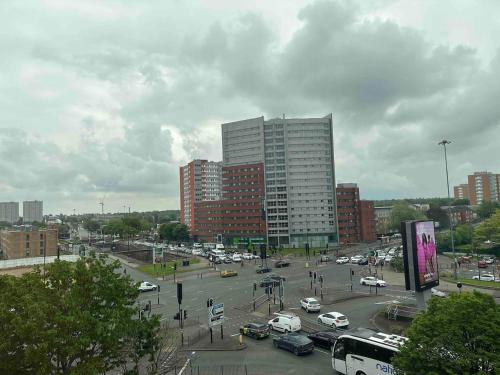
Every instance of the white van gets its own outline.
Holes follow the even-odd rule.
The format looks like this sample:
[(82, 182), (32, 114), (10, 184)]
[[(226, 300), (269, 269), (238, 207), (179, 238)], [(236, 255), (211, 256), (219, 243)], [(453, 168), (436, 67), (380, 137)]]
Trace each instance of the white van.
[(216, 244), (215, 249), (220, 250), (225, 250), (225, 248), (223, 244)]
[(276, 317), (268, 322), (270, 328), (274, 330), (284, 332), (284, 333), (300, 331), (301, 329), (301, 323), (300, 318), (296, 315), (292, 313), (275, 313)]

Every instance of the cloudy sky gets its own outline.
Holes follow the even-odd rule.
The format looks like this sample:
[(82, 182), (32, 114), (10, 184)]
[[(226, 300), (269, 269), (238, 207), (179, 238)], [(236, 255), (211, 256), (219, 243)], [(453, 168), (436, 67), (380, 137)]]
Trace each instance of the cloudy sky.
[(468, 174), (477, 170), (500, 171), (500, 3), (496, 0), (402, 1), (304, 1), (166, 0), (150, 1), (2, 0), (0, 8), (0, 201), (43, 199), (46, 213), (98, 212), (100, 199), (104, 199), (106, 211), (121, 211), (125, 205), (137, 210), (178, 208), (178, 167), (193, 158), (221, 159), (220, 123), (258, 116), (322, 116), (333, 112), (338, 182), (358, 182), (364, 199), (446, 196), (443, 151), (436, 143), (444, 137), (453, 141), (449, 148), (450, 183), (464, 183)]

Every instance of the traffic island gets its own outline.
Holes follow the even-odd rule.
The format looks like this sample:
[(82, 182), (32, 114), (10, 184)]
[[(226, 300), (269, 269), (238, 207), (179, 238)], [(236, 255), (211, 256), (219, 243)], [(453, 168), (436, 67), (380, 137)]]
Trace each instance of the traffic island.
[(247, 346), (244, 342), (240, 343), (239, 335), (235, 336), (224, 335), (224, 338), (222, 339), (220, 334), (220, 330), (214, 328), (212, 336), (213, 342), (211, 340), (210, 333), (208, 329), (204, 329), (203, 333), (200, 332), (200, 336), (196, 340), (196, 336), (190, 336), (192, 341), (187, 341), (185, 346), (180, 350), (189, 351), (233, 351), (242, 350), (247, 348)]
[(411, 324), (412, 318), (389, 319), (388, 315), (386, 310), (380, 310), (369, 320), (375, 328), (382, 332), (387, 333), (395, 334), (404, 336), (404, 334)]

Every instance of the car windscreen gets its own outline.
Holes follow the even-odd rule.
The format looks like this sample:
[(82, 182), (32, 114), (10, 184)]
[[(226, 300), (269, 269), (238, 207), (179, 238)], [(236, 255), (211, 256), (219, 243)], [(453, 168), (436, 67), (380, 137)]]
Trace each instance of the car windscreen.
[(339, 320), (346, 320), (347, 319), (346, 316), (341, 316), (343, 315), (339, 316), (336, 318)]

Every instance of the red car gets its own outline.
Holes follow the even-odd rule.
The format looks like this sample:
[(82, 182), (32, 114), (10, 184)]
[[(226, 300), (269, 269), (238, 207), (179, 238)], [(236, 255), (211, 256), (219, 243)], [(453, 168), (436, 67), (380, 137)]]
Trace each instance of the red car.
[(478, 263), (478, 268), (487, 268), (488, 266), (486, 262), (487, 261), (481, 260)]

